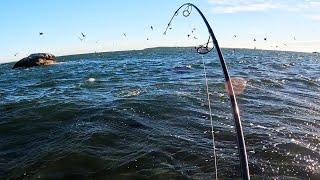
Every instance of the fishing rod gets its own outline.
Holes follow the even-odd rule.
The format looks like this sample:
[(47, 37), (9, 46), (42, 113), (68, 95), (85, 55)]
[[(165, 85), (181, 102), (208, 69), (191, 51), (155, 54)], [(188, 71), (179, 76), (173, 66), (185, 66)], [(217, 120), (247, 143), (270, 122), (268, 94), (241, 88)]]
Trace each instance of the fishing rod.
[(223, 71), (225, 79), (227, 86), (227, 91), (229, 95), (231, 101), (232, 109), (237, 137), (238, 146), (241, 169), (242, 175), (242, 179), (246, 180), (250, 180), (248, 161), (245, 142), (244, 137), (243, 131), (240, 118), (240, 114), (238, 106), (236, 97), (234, 92), (233, 87), (231, 80), (226, 63), (223, 56), (217, 40), (210, 25), (205, 17), (198, 7), (190, 3), (185, 3), (177, 9), (169, 22), (164, 34), (165, 35), (168, 30), (168, 29), (172, 29), (170, 27), (173, 20), (175, 16), (178, 16), (178, 12), (184, 7), (183, 14), (184, 17), (188, 17), (191, 13), (192, 12), (192, 8), (195, 8), (202, 18), (208, 30), (210, 36), (208, 42), (204, 45), (199, 46), (201, 47), (196, 48), (198, 53), (201, 54), (205, 54), (210, 52), (211, 51), (208, 46), (210, 42), (210, 37), (212, 40), (212, 42), (215, 48), (219, 58)]

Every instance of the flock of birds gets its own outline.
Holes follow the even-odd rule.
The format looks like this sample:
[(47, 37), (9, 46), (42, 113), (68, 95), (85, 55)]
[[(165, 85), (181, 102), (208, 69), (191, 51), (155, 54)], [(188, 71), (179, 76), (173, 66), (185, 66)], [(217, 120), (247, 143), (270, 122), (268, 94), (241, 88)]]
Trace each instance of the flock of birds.
[[(282, 45), (288, 47), (288, 45), (286, 43), (282, 43)], [(267, 37), (264, 37), (263, 40), (266, 41), (267, 41)], [(296, 41), (296, 37), (294, 35), (293, 40)], [(255, 42), (258, 40), (255, 38), (252, 40)], [(237, 35), (235, 35), (232, 37), (237, 38)], [(278, 48), (280, 46), (276, 45), (275, 48)], [(269, 47), (274, 47), (272, 46), (271, 46)], [(253, 48), (256, 49), (256, 47)]]
[[(196, 28), (193, 28), (190, 33), (187, 34), (187, 38), (192, 38), (196, 40), (199, 38), (195, 36)], [(78, 38), (81, 42), (85, 41), (85, 40), (87, 36), (88, 35), (83, 32), (81, 32), (81, 33), (78, 37)], [(43, 32), (39, 32), (39, 36), (43, 36), (46, 34)], [(123, 37), (127, 38), (127, 34), (126, 33), (122, 33)], [(153, 32), (154, 28), (151, 24), (150, 28)], [(234, 34), (233, 36), (234, 38), (238, 38), (238, 35)], [(285, 43), (282, 43), (282, 45), (287, 47), (289, 46)], [(263, 40), (266, 41), (267, 41), (267, 37), (264, 37)], [(258, 40), (255, 38), (254, 37), (253, 42), (255, 42)], [(15, 53), (14, 55), (15, 57), (20, 53)], [(296, 40), (296, 38), (294, 35), (293, 40)], [(145, 39), (148, 41), (151, 39), (149, 38)], [(276, 45), (275, 48), (277, 48), (280, 46)], [(169, 27), (169, 31), (170, 30), (173, 28)], [(99, 41), (96, 41), (96, 43), (99, 43)], [(256, 49), (256, 47), (253, 48)], [(269, 46), (272, 47), (274, 46)]]
[[(154, 28), (153, 25), (152, 27), (151, 25), (150, 28), (153, 32)], [(127, 34), (125, 33), (122, 34), (124, 35), (122, 36), (127, 37)], [(148, 37), (147, 40), (150, 40)]]

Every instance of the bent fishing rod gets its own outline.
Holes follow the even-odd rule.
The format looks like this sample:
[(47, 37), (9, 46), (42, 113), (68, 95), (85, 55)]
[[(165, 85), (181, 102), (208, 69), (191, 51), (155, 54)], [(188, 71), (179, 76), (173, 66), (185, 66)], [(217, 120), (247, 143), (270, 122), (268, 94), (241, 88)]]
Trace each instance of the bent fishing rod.
[[(208, 48), (208, 43), (212, 42), (217, 53), (222, 67), (225, 79), (227, 86), (227, 91), (229, 95), (231, 103), (237, 137), (237, 141), (238, 145), (240, 162), (242, 175), (242, 179), (246, 180), (250, 180), (248, 161), (245, 142), (244, 137), (243, 131), (241, 123), (240, 114), (236, 98), (231, 80), (226, 63), (223, 56), (217, 40), (210, 25), (205, 17), (198, 7), (190, 3), (186, 3), (181, 6), (177, 9), (169, 22), (164, 34), (170, 29), (171, 24), (175, 16), (178, 16), (178, 12), (184, 7), (183, 14), (184, 17), (188, 17), (191, 13), (193, 8), (195, 8), (202, 18), (208, 30), (209, 35), (210, 35), (207, 43), (197, 48), (197, 52), (200, 54), (206, 54), (213, 50)], [(211, 37), (212, 41), (209, 41)]]

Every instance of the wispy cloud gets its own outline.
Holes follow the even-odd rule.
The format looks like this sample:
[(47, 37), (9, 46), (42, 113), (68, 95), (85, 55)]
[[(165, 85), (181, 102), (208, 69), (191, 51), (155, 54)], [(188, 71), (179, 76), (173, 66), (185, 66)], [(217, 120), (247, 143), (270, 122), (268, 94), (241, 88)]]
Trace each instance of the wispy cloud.
[(319, 8), (320, 10), (320, 1), (312, 0), (302, 0), (286, 1), (264, 0), (207, 0), (209, 1), (209, 3), (213, 5), (213, 9), (215, 13), (228, 13), (251, 12), (258, 12), (262, 11), (275, 10), (292, 11), (310, 15), (311, 16), (305, 16), (314, 19), (318, 19), (317, 16), (320, 15)]
[(216, 13), (231, 13), (246, 12), (259, 11), (263, 11), (273, 9), (285, 8), (285, 4), (273, 2), (272, 0), (267, 1), (259, 0), (209, 0), (209, 3), (213, 5), (214, 11)]

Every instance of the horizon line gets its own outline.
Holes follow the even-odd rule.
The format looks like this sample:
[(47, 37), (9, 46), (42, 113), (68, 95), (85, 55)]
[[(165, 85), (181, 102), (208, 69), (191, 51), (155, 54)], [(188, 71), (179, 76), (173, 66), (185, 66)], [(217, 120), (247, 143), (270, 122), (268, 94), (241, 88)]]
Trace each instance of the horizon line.
[[(152, 47), (137, 49), (118, 50), (105, 51), (87, 52), (71, 54), (63, 54), (55, 56), (57, 57), (62, 57), (71, 56), (84, 55), (102, 53), (110, 53), (121, 52), (140, 51), (151, 49), (162, 48), (193, 48), (196, 46), (155, 46), (157, 47)], [(320, 52), (316, 51), (298, 51), (290, 50), (272, 49), (255, 48), (257, 49), (250, 48), (232, 47), (221, 47), (221, 49), (233, 49), (250, 50), (269, 51), (287, 52), (296, 53), (307, 53), (309, 54), (320, 53)], [(0, 59), (0, 64), (7, 64), (17, 62), (22, 59), (26, 57), (28, 56), (26, 56), (18, 60), (14, 60), (2, 61)], [(39, 52), (42, 53), (49, 53), (47, 52)], [(28, 55), (35, 54), (33, 53), (32, 53)], [(37, 53), (39, 53), (38, 51)]]

